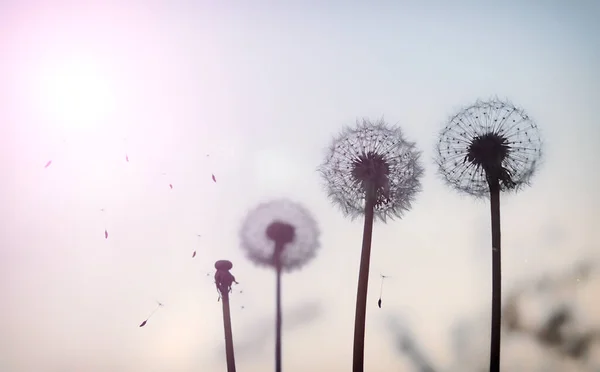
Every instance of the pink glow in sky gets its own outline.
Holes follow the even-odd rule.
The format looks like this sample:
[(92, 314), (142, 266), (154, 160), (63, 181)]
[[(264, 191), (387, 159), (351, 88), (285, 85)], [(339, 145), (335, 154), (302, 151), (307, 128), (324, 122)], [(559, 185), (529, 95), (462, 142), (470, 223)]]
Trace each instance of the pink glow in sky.
[[(316, 169), (332, 136), (359, 117), (382, 117), (401, 126), (423, 151), (426, 168), (423, 193), (403, 220), (375, 226), (365, 360), (368, 371), (408, 371), (410, 364), (398, 351), (385, 321), (391, 316), (404, 316), (438, 365), (451, 365), (454, 360), (448, 332), (461, 318), (486, 323), (490, 298), (489, 218), (486, 204), (457, 195), (440, 181), (430, 160), (437, 131), (458, 107), (497, 94), (523, 106), (541, 127), (547, 156), (530, 189), (502, 198), (504, 288), (547, 272), (564, 270), (580, 259), (598, 259), (600, 216), (598, 157), (600, 82), (600, 33), (597, 3), (583, 1), (576, 7), (554, 1), (527, 4), (511, 0), (498, 4), (478, 5), (474, 2), (383, 2), (379, 4), (298, 2), (134, 2), (0, 1), (0, 371), (15, 372), (58, 371), (224, 371), (222, 311), (209, 273), (216, 259), (230, 259), (245, 293), (233, 296), (234, 342), (239, 345), (238, 370), (247, 372), (271, 370), (273, 338), (256, 330), (272, 326), (274, 274), (248, 263), (239, 247), (238, 230), (248, 209), (267, 199), (285, 197), (304, 204), (314, 215), (322, 232), (321, 252), (307, 268), (284, 277), (283, 312), (289, 315), (289, 328), (284, 330), (284, 370), (346, 372), (350, 367), (361, 223), (348, 221), (328, 202)], [(584, 314), (600, 314), (600, 304), (587, 288), (576, 295)], [(505, 355), (535, 370), (546, 356), (534, 353), (527, 359), (512, 344)], [(376, 307), (380, 271), (394, 278), (387, 281), (383, 309)], [(143, 328), (138, 327), (160, 300), (164, 305)], [(486, 334), (473, 330), (474, 344), (487, 344)], [(305, 308), (320, 309), (306, 316)]]

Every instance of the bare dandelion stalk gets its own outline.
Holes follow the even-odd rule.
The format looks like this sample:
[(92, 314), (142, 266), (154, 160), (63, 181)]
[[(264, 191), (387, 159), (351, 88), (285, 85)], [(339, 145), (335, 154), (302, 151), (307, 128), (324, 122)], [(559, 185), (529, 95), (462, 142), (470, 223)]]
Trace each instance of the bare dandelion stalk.
[(366, 190), (365, 197), (365, 217), (363, 231), (363, 237), (359, 270), (359, 277), (357, 291), (355, 318), (353, 365), (353, 371), (362, 371), (364, 368), (364, 346), (366, 322), (366, 308), (368, 292), (368, 282), (370, 267), (370, 261), (375, 202), (376, 199), (373, 187), (369, 185)]
[(325, 180), (330, 198), (341, 208), (344, 213), (353, 219), (364, 214), (364, 227), (356, 302), (353, 363), (353, 372), (364, 372), (364, 347), (367, 297), (373, 224), (375, 217), (385, 222), (388, 218), (401, 217), (405, 211), (410, 210), (412, 200), (421, 187), (420, 180), (424, 170), (419, 163), (420, 152), (416, 150), (416, 144), (406, 141), (400, 128), (388, 126), (384, 121), (372, 122), (364, 118), (355, 128), (346, 128), (333, 142), (326, 159), (319, 169)]
[(236, 372), (235, 362), (233, 342), (229, 296), (232, 284), (237, 283), (234, 276), (229, 271), (233, 266), (231, 262), (226, 260), (220, 260), (215, 263), (216, 272), (215, 275), (215, 284), (222, 300), (223, 316), (225, 339), (226, 352), (227, 370), (229, 372)]
[(281, 255), (286, 245), (294, 240), (295, 232), (294, 227), (286, 223), (277, 221), (270, 224), (267, 228), (266, 234), (274, 243), (275, 248), (273, 254), (273, 260), (276, 271), (276, 337), (275, 350), (276, 372), (281, 372), (281, 328), (282, 324), (281, 305), (281, 282), (282, 264)]
[(281, 299), (281, 279), (283, 271), (290, 271), (300, 268), (315, 256), (315, 251), (319, 246), (318, 239), (319, 233), (316, 223), (305, 209), (299, 205), (285, 200), (280, 200), (260, 205), (248, 214), (241, 231), (242, 246), (246, 251), (249, 258), (256, 264), (269, 266), (274, 268), (276, 273), (276, 310), (275, 333), (275, 372), (282, 372), (282, 322)]
[(455, 115), (443, 130), (437, 145), (437, 161), (441, 174), (452, 187), (477, 197), (490, 196), (492, 244), (492, 306), (490, 372), (500, 372), (501, 289), (501, 240), (500, 217), (500, 191), (517, 190), (528, 183), (541, 156), (541, 143), (537, 127), (523, 111), (509, 103), (496, 99), (485, 102), (478, 102)]

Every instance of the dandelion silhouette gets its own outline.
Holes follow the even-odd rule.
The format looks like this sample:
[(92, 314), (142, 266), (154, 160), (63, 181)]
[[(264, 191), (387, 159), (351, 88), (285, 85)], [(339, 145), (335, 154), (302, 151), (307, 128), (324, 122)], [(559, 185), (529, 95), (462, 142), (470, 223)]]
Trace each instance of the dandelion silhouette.
[(492, 235), (492, 308), (490, 372), (498, 372), (500, 368), (501, 285), (501, 245), (500, 222), (500, 192), (519, 189), (528, 184), (541, 157), (541, 142), (537, 126), (524, 111), (505, 101), (494, 99), (489, 101), (479, 101), (454, 115), (441, 133), (437, 146), (437, 163), (441, 174), (449, 185), (462, 192), (478, 197), (490, 196)]
[(365, 218), (357, 294), (354, 341), (353, 372), (363, 372), (363, 367), (366, 308), (372, 232), (374, 219), (377, 218), (384, 222), (388, 219), (399, 218), (410, 209), (412, 201), (421, 188), (420, 179), (424, 171), (420, 163), (420, 154), (414, 143), (406, 140), (400, 128), (388, 126), (383, 120), (374, 123), (364, 118), (353, 128), (347, 128), (333, 141), (325, 161), (319, 168), (325, 181), (329, 196), (334, 203), (341, 208), (342, 212), (352, 219), (364, 214)]
[(499, 191), (518, 190), (529, 182), (541, 157), (541, 143), (538, 127), (523, 110), (516, 107), (510, 103), (495, 99), (484, 102), (479, 101), (454, 115), (441, 133), (437, 146), (437, 162), (441, 174), (450, 185), (460, 191), (478, 197), (490, 196), (490, 183), (498, 183)]
[(249, 213), (242, 225), (240, 234), (241, 246), (246, 252), (247, 257), (257, 265), (273, 267), (276, 272), (276, 331), (275, 354), (275, 372), (281, 372), (281, 329), (282, 325), (281, 304), (281, 275), (283, 271), (291, 271), (299, 269), (315, 256), (316, 251), (319, 247), (319, 231), (316, 223), (307, 210), (300, 205), (287, 200), (276, 200), (261, 204)]
[(233, 266), (232, 262), (225, 260), (220, 260), (215, 263), (216, 272), (214, 277), (215, 279), (215, 284), (222, 300), (223, 315), (225, 338), (226, 352), (227, 372), (236, 372), (234, 353), (232, 331), (229, 295), (233, 283), (237, 283), (234, 276), (230, 272)]

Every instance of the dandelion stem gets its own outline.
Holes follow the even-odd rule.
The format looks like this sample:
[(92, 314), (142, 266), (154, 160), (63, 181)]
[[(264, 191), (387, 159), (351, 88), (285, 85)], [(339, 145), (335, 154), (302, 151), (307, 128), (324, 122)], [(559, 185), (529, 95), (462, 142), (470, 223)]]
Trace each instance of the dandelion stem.
[(501, 326), (501, 241), (500, 218), (500, 184), (497, 177), (493, 177), (488, 181), (490, 189), (492, 248), (492, 305), (491, 330), (490, 372), (500, 372)]
[(363, 372), (364, 368), (364, 349), (367, 295), (371, 246), (373, 226), (375, 201), (375, 191), (372, 185), (367, 185), (367, 189), (365, 195), (365, 216), (363, 238), (357, 293), (355, 320), (354, 345), (353, 358), (353, 372)]
[(275, 372), (281, 372), (282, 368), (281, 344), (282, 344), (281, 330), (282, 326), (281, 298), (281, 281), (282, 267), (280, 257), (284, 244), (276, 241), (276, 245), (274, 257), (275, 258), (276, 276), (276, 332), (275, 355)]
[(229, 292), (230, 291), (226, 290), (221, 292), (222, 303), (223, 313), (223, 317), (225, 337), (226, 358), (227, 362), (227, 372), (234, 372), (236, 371), (234, 354), (233, 341), (231, 319), (229, 297)]

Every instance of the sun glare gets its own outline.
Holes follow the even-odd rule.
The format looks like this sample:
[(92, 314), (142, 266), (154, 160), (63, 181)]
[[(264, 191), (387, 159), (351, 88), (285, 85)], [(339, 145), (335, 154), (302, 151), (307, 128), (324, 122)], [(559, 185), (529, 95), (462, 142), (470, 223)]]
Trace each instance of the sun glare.
[(101, 69), (99, 65), (84, 59), (70, 59), (48, 64), (44, 62), (44, 67), (39, 82), (41, 86), (39, 100), (45, 115), (49, 115), (48, 119), (58, 123), (62, 126), (74, 128), (98, 124), (106, 120), (115, 108), (115, 101), (114, 92), (108, 75)]

